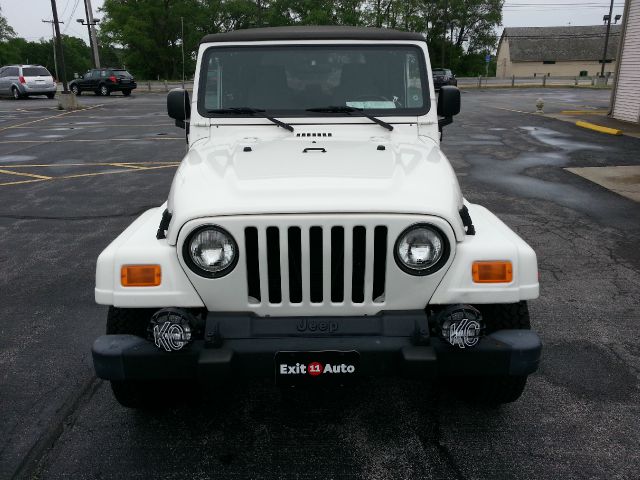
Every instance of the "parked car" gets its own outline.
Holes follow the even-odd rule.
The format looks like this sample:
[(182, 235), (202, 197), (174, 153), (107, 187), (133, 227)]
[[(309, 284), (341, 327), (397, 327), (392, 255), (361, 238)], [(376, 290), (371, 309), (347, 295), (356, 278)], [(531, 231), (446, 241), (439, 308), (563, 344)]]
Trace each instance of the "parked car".
[(435, 89), (438, 90), (445, 85), (457, 86), (457, 80), (455, 76), (450, 69), (440, 68), (442, 69), (433, 69), (432, 71), (434, 86)]
[(50, 72), (44, 67), (40, 65), (9, 65), (0, 68), (0, 95), (5, 96), (11, 96), (15, 99), (25, 98), (30, 96), (39, 95), (45, 95), (50, 99), (54, 98), (57, 86)]
[(78, 96), (85, 91), (91, 91), (96, 93), (97, 95), (108, 96), (111, 92), (120, 91), (126, 96), (130, 95), (132, 90), (137, 87), (134, 77), (127, 71), (123, 69), (111, 68), (102, 68), (100, 69), (93, 69), (88, 71), (83, 75), (69, 83), (69, 88), (74, 94)]
[(423, 34), (371, 28), (306, 26), (250, 29), (204, 36), (200, 43), (192, 104), (186, 89), (172, 89), (167, 98), (168, 115), (187, 132), (189, 148), (177, 172), (165, 203), (142, 214), (101, 253), (97, 261), (95, 301), (108, 306), (106, 333), (93, 343), (93, 359), (97, 376), (111, 381), (113, 393), (122, 406), (152, 408), (197, 380), (216, 386), (224, 397), (225, 381), (248, 376), (272, 377), (279, 386), (347, 384), (359, 376), (399, 375), (423, 379), (439, 376), (466, 398), (492, 404), (516, 401), (540, 361), (541, 341), (530, 325), (527, 301), (539, 296), (537, 257), (532, 248), (488, 209), (465, 200), (454, 171), (440, 146), (441, 131), (460, 110), (460, 91), (454, 86), (442, 86), (436, 106), (430, 79), (428, 47)]

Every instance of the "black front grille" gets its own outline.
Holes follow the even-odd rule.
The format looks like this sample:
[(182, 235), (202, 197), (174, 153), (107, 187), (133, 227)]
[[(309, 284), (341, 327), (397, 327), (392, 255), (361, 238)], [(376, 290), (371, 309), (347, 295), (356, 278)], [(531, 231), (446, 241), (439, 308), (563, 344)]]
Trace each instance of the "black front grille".
[[(384, 302), (388, 242), (386, 226), (365, 227), (361, 226), (350, 227), (350, 233), (343, 226), (334, 226), (329, 229), (318, 226), (304, 227), (292, 226), (283, 231), (279, 227), (269, 226), (262, 232), (255, 227), (245, 227), (247, 286), (250, 303), (260, 303), (267, 299), (272, 304), (288, 303), (297, 304), (308, 302), (314, 304), (351, 302), (355, 304)], [(350, 286), (350, 295), (346, 298), (345, 284)], [(266, 275), (266, 280), (260, 281), (261, 268)], [(372, 289), (367, 289), (367, 279), (373, 281)], [(267, 252), (260, 252), (260, 245), (264, 245)], [(345, 283), (345, 278), (349, 279), (349, 284)], [(260, 241), (261, 233), (265, 237)], [(371, 251), (367, 252), (368, 244)]]

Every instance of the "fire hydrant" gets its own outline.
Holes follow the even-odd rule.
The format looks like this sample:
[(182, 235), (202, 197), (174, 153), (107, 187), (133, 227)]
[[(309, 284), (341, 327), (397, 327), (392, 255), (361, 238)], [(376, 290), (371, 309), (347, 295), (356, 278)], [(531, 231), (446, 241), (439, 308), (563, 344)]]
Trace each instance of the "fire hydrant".
[(536, 102), (536, 112), (534, 113), (543, 113), (544, 102), (542, 98), (538, 98)]

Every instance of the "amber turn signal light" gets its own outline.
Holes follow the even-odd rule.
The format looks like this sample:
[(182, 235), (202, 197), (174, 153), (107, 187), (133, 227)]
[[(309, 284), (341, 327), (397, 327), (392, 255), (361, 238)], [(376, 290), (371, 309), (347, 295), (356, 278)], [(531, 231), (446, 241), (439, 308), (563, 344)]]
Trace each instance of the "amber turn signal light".
[(121, 267), (121, 284), (125, 287), (137, 287), (158, 286), (161, 282), (161, 269), (160, 265), (126, 265)]
[(509, 261), (478, 261), (473, 263), (472, 268), (472, 275), (474, 283), (510, 283), (513, 278), (513, 272), (512, 263)]

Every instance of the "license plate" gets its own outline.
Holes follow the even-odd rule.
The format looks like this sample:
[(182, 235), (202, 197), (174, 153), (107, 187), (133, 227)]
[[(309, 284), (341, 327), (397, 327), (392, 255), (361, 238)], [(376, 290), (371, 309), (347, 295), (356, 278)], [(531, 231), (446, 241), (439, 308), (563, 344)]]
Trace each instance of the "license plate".
[(322, 384), (346, 384), (360, 374), (360, 354), (355, 351), (327, 351), (301, 352), (281, 351), (276, 353), (274, 361), (275, 365), (275, 380), (277, 385), (288, 386)]

